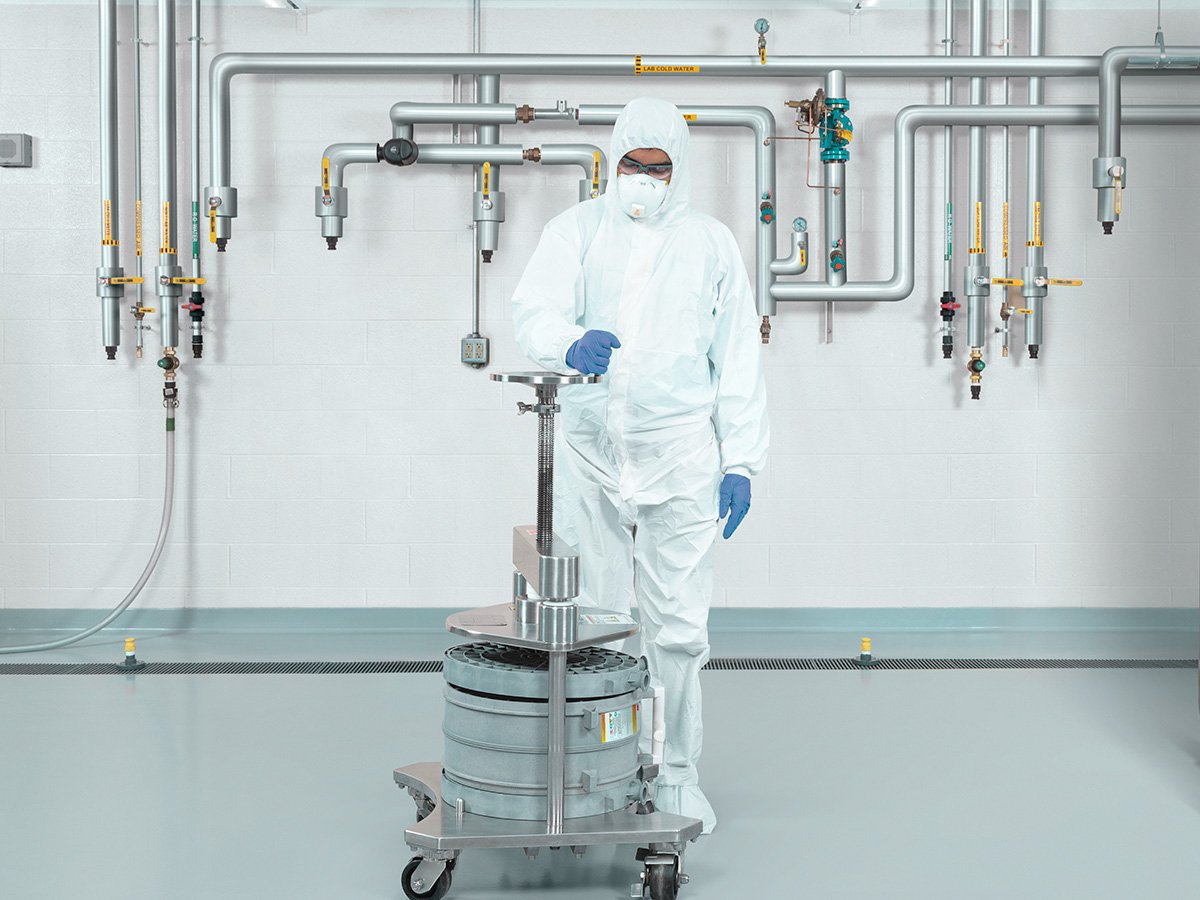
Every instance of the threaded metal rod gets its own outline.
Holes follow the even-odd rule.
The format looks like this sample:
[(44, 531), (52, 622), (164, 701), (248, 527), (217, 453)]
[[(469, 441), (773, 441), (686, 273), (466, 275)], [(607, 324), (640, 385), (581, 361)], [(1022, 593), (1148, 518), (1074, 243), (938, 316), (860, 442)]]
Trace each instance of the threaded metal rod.
[(544, 391), (540, 386), (538, 392), (539, 405), (543, 408), (539, 411), (538, 424), (538, 470), (537, 493), (537, 544), (539, 550), (548, 550), (552, 541), (553, 529), (554, 430), (554, 408), (555, 394), (554, 390)]

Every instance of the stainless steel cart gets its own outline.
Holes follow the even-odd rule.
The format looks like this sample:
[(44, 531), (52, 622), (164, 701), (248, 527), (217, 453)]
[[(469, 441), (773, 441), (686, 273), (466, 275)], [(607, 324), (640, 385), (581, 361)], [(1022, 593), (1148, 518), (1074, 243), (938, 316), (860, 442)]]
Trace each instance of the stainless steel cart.
[(536, 391), (536, 403), (518, 403), (520, 412), (538, 413), (537, 526), (519, 526), (513, 530), (513, 600), (509, 603), (457, 613), (447, 619), (446, 628), (454, 634), (546, 654), (548, 671), (547, 716), (548, 736), (545, 820), (501, 818), (473, 813), (460, 797), (452, 807), (442, 801), (443, 765), (438, 762), (417, 763), (394, 770), (394, 781), (411, 795), (417, 807), (417, 823), (405, 831), (405, 841), (417, 854), (403, 871), (403, 890), (413, 900), (438, 900), (448, 893), (458, 855), (468, 848), (521, 848), (532, 859), (541, 848), (567, 848), (580, 857), (588, 846), (603, 844), (635, 844), (642, 870), (630, 897), (673, 900), (688, 878), (683, 869), (684, 846), (702, 832), (701, 820), (654, 810), (650, 788), (658, 770), (649, 756), (639, 757), (640, 796), (626, 807), (595, 815), (564, 819), (567, 703), (567, 658), (571, 652), (614, 642), (636, 634), (638, 627), (629, 616), (613, 611), (588, 608), (583, 618), (574, 600), (579, 594), (579, 558), (576, 551), (553, 534), (553, 473), (554, 415), (560, 411), (556, 396), (560, 386), (598, 382), (598, 376), (528, 372), (491, 375), (492, 380), (530, 385)]

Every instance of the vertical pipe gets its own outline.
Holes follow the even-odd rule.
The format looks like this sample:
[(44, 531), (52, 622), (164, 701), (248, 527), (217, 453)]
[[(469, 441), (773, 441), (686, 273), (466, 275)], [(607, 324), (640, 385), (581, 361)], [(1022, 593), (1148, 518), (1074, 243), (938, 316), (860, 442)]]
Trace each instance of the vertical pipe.
[[(953, 209), (954, 163), (953, 126), (945, 126), (943, 130), (944, 178), (945, 237), (943, 291), (951, 294), (953, 286)], [(946, 56), (953, 56), (954, 34), (954, 0), (945, 0), (945, 36), (943, 41)], [(954, 104), (954, 79), (948, 76), (944, 81), (944, 101), (947, 106)]]
[(102, 322), (102, 338), (108, 360), (115, 359), (120, 342), (120, 310), (124, 295), (123, 284), (111, 284), (110, 279), (123, 278), (119, 250), (119, 192), (117, 119), (118, 115), (117, 76), (116, 0), (99, 0), (99, 95), (101, 183), (101, 242), (100, 265), (97, 269), (97, 297), (101, 300)]
[[(974, 349), (984, 347), (984, 302), (989, 293), (987, 286), (978, 284), (976, 279), (987, 278), (986, 232), (987, 214), (987, 158), (986, 129), (982, 126), (971, 126), (969, 160), (969, 225), (972, 235), (965, 289), (968, 299), (968, 325), (970, 346)], [(971, 56), (984, 56), (987, 40), (987, 0), (971, 0), (970, 8), (971, 42)], [(970, 81), (970, 103), (974, 106), (986, 105), (987, 80), (982, 77), (972, 77)]]
[(191, 13), (192, 20), (191, 47), (191, 131), (190, 152), (191, 174), (191, 223), (192, 257), (191, 275), (193, 279), (190, 306), (192, 356), (196, 358), (202, 357), (203, 339), (202, 329), (204, 299), (200, 284), (201, 273), (200, 246), (201, 237), (199, 148), (200, 144), (200, 103), (199, 99), (201, 38), (200, 31), (200, 10), (201, 0), (192, 0)]
[[(1010, 191), (1010, 128), (1005, 124), (1002, 128), (1002, 229), (1002, 276), (1007, 278), (1009, 274), (1009, 213)], [(1010, 9), (1009, 0), (1003, 0), (1002, 13), (1003, 18), (1002, 33), (1003, 56), (1010, 56), (1011, 39), (1010, 30)], [(1006, 76), (1003, 80), (1002, 104), (1006, 107), (1010, 105), (1010, 79)]]
[[(132, 5), (134, 38), (133, 43), (134, 56), (133, 61), (133, 89), (134, 105), (133, 116), (134, 168), (135, 224), (135, 278), (143, 279), (142, 229), (142, 143), (141, 120), (142, 113), (141, 96), (142, 87), (141, 68), (141, 49), (143, 43), (140, 30), (140, 10), (141, 0), (134, 0)], [(143, 285), (140, 280), (136, 284), (136, 304), (139, 309), (143, 306), (142, 299)], [(137, 336), (140, 349), (142, 343), (140, 330)], [(139, 327), (142, 321), (138, 320)]]
[[(1027, 131), (1027, 203), (1026, 252), (1022, 291), (1027, 307), (1033, 311), (1026, 317), (1027, 331), (1026, 337), (1030, 358), (1037, 359), (1043, 339), (1044, 308), (1042, 303), (1048, 291), (1044, 284), (1038, 286), (1037, 281), (1046, 279), (1042, 233), (1043, 227), (1042, 211), (1043, 204), (1045, 151), (1043, 126), (1030, 126)], [(1030, 17), (1029, 51), (1031, 56), (1042, 56), (1045, 52), (1045, 0), (1031, 0)], [(1041, 106), (1044, 102), (1044, 79), (1032, 76), (1029, 80), (1029, 106)]]
[(176, 53), (175, 49), (176, 21), (175, 0), (158, 0), (158, 76), (160, 217), (161, 239), (156, 277), (157, 291), (161, 306), (160, 317), (163, 348), (175, 348), (178, 343), (178, 302), (183, 290), (174, 280), (182, 276), (177, 261), (176, 238), (177, 125), (176, 118)]
[[(499, 167), (491, 166), (490, 177), (491, 209), (476, 210), (476, 231), (480, 244), (480, 253), (484, 262), (490, 262), (492, 254), (498, 245), (499, 224), (503, 219), (503, 198), (500, 192), (500, 176)], [(477, 103), (499, 103), (499, 76), (481, 75), (476, 78)], [(477, 129), (477, 144), (497, 144), (499, 140), (499, 125), (479, 125)], [(478, 197), (483, 190), (484, 172), (481, 165), (476, 172), (476, 191)]]
[[(824, 223), (826, 243), (826, 252), (829, 256), (826, 267), (826, 284), (836, 287), (846, 284), (848, 260), (846, 232), (845, 161), (824, 162)], [(843, 71), (835, 69), (828, 72), (825, 78), (825, 98), (846, 98), (845, 76)], [(834, 303), (828, 301), (825, 306), (826, 319), (825, 340), (831, 344), (833, 340)], [(834, 268), (834, 254), (839, 252), (840, 268)]]
[(547, 831), (551, 834), (561, 834), (563, 830), (565, 791), (565, 732), (566, 706), (565, 689), (567, 654), (562, 651), (549, 651), (548, 656), (548, 693), (547, 714), (548, 718), (547, 809)]

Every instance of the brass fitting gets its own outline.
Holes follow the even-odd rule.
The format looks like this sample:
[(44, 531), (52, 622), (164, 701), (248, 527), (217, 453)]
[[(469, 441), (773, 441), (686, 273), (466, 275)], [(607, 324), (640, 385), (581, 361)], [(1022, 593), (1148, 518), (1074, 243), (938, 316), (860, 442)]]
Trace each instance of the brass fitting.
[(527, 104), (523, 104), (516, 109), (517, 121), (522, 124), (527, 124), (535, 120), (535, 108)]
[(763, 345), (769, 344), (771, 329), (770, 317), (764, 315), (762, 318), (762, 323), (760, 327), (760, 332)]
[(540, 162), (541, 158), (541, 149), (536, 147), (528, 149), (522, 151), (522, 158), (525, 160), (535, 162)]

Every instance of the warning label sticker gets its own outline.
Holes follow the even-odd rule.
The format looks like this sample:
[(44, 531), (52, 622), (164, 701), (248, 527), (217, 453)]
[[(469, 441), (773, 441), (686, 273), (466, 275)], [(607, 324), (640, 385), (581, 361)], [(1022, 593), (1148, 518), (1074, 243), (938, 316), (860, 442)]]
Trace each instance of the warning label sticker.
[(637, 735), (637, 711), (638, 707), (635, 705), (626, 709), (603, 713), (601, 715), (601, 739), (602, 743), (614, 742)]
[(579, 613), (578, 620), (582, 623), (594, 625), (616, 625), (633, 624), (635, 620), (631, 615), (623, 614), (589, 614)]

